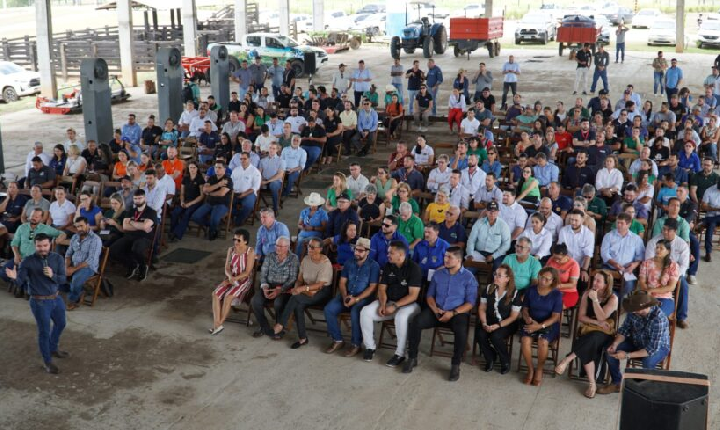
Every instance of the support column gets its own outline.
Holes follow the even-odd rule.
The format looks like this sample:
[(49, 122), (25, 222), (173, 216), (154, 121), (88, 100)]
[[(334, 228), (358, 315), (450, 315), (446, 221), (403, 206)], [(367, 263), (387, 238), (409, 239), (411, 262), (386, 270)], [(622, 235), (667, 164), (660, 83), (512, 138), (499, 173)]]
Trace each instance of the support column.
[(187, 57), (198, 57), (196, 42), (197, 36), (197, 17), (195, 4), (195, 0), (182, 0), (182, 15), (183, 35), (184, 55)]
[(320, 31), (324, 30), (324, 0), (313, 0), (313, 29), (316, 31)]
[(493, 17), (493, 0), (486, 0), (485, 3), (485, 7), (484, 16), (490, 18), (488, 17)]
[(677, 0), (676, 7), (676, 53), (684, 53), (684, 39), (685, 41), (684, 24), (685, 14), (684, 12), (685, 0)]
[(134, 66), (135, 61), (133, 41), (133, 30), (131, 0), (117, 0), (118, 27), (121, 65), (121, 70), (124, 84), (130, 87), (137, 87), (137, 74)]
[(244, 37), (247, 33), (247, 20), (246, 16), (247, 10), (247, 0), (235, 0), (234, 13), (234, 19), (235, 41), (237, 43), (242, 43)]
[(289, 34), (289, 25), (290, 21), (289, 6), (289, 0), (278, 0), (279, 22), (279, 32), (281, 35), (288, 36)]
[(51, 4), (50, 0), (36, 0), (35, 4), (36, 12), (36, 27), (37, 45), (38, 67), (41, 78), (41, 94), (54, 100), (57, 96), (57, 84), (53, 66), (51, 54), (52, 50), (52, 31)]

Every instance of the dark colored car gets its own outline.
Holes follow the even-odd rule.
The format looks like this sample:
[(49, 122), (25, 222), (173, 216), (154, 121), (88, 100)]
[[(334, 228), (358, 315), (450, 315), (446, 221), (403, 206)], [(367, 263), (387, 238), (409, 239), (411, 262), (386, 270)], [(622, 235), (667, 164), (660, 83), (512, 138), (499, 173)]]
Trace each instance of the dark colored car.
[(632, 22), (633, 13), (632, 9), (624, 7), (620, 7), (609, 12), (611, 13), (605, 13), (606, 18), (614, 25), (618, 25), (622, 20), (626, 26), (629, 26)]

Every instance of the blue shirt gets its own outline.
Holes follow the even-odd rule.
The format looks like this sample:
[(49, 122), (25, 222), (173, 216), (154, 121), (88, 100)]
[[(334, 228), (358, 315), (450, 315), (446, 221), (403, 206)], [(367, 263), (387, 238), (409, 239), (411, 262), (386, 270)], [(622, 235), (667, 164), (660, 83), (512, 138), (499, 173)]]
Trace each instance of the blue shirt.
[(659, 306), (654, 306), (646, 317), (633, 313), (628, 313), (623, 323), (618, 330), (617, 334), (622, 335), (638, 349), (645, 349), (650, 357), (661, 348), (670, 349), (669, 332), (669, 325), (667, 317), (661, 310)]
[(438, 269), (444, 265), (444, 255), (446, 251), (450, 246), (448, 242), (440, 238), (438, 238), (434, 246), (430, 246), (428, 240), (422, 240), (415, 245), (414, 249), (412, 259), (422, 268), (423, 277), (427, 277), (429, 269)]
[(359, 132), (368, 131), (377, 131), (378, 125), (378, 115), (376, 111), (372, 109), (368, 112), (363, 109), (359, 109), (357, 113), (357, 129)]
[(486, 159), (481, 166), (481, 169), (486, 173), (494, 173), (496, 180), (496, 184), (501, 177), (502, 165), (499, 161), (495, 160), (492, 164)]
[[(506, 62), (503, 66), (502, 71), (504, 72), (509, 71), (520, 72), (520, 68), (518, 63), (512, 62), (514, 63)], [(516, 73), (508, 73), (504, 75), (504, 82), (511, 83), (518, 81)]]
[[(58, 254), (51, 251), (45, 259), (35, 254), (30, 254), (21, 261), (17, 274), (17, 284), (22, 285), (26, 284), (29, 285), (29, 295), (49, 296), (57, 293), (59, 285), (67, 283), (64, 259)], [(52, 269), (53, 275), (51, 278), (44, 275), (43, 270), (45, 264)]]
[(559, 177), (559, 168), (553, 164), (548, 162), (545, 166), (536, 165), (533, 169), (534, 171), (534, 177), (538, 180), (539, 186), (546, 187), (548, 186), (550, 182), (557, 182)]
[(511, 241), (511, 234), (509, 226), (505, 221), (498, 217), (493, 225), (490, 225), (487, 218), (483, 218), (476, 221), (471, 231), (467, 246), (467, 255), (472, 255), (474, 251), (490, 253), (496, 259), (506, 254), (510, 247)]
[(407, 247), (408, 245), (407, 240), (400, 234), (396, 230), (393, 234), (390, 240), (387, 240), (382, 232), (379, 232), (372, 236), (371, 241), (371, 246), (370, 257), (378, 263), (382, 268), (388, 261), (388, 256), (387, 254), (389, 245), (391, 241), (398, 240), (402, 241)]
[[(468, 168), (468, 158), (467, 156), (463, 159), (459, 159), (457, 165), (457, 169), (462, 171), (463, 170), (467, 168)], [(455, 157), (453, 156), (450, 161), (449, 165), (452, 165), (455, 161)]]
[(255, 252), (260, 256), (266, 256), (275, 252), (275, 243), (277, 239), (282, 236), (290, 237), (289, 229), (286, 225), (278, 221), (277, 221), (268, 229), (263, 225), (258, 229), (255, 248)]
[(449, 229), (443, 221), (440, 225), (439, 239), (440, 238), (444, 240), (450, 244), (463, 243), (467, 242), (467, 236), (466, 232), (465, 227), (458, 222), (457, 222), (451, 227)]
[(671, 66), (673, 67), (668, 68), (665, 73), (666, 87), (671, 88), (676, 88), (679, 81), (683, 79), (683, 73), (681, 69), (676, 66)]
[(678, 155), (678, 166), (683, 169), (684, 169), (689, 173), (698, 173), (701, 169), (701, 165), (699, 157), (696, 152), (691, 153), (689, 157), (687, 155), (684, 151), (680, 151)]
[(643, 262), (645, 253), (645, 247), (641, 238), (629, 230), (623, 238), (617, 230), (613, 230), (604, 235), (601, 248), (601, 256), (604, 263), (613, 260), (617, 263), (623, 266), (633, 262)]
[(426, 75), (426, 83), (429, 88), (434, 87), (443, 83), (443, 75), (441, 69), (436, 65), (429, 69)]
[(304, 168), (306, 163), (307, 157), (307, 153), (301, 146), (296, 149), (291, 146), (290, 147), (284, 148), (280, 157), (284, 162), (284, 166), (285, 170), (293, 169), (299, 167)]
[(405, 167), (401, 167), (391, 175), (399, 182), (406, 182), (410, 186), (411, 190), (418, 190), (422, 191), (425, 187), (424, 181), (424, 177), (422, 173), (415, 169), (408, 174)]
[(239, 84), (240, 89), (246, 90), (251, 82), (252, 78), (251, 72), (248, 68), (244, 68), (240, 67), (233, 75), (233, 76), (241, 81)]
[(686, 170), (680, 167), (676, 167), (674, 171), (671, 170), (669, 166), (663, 166), (659, 168), (659, 176), (661, 177), (665, 174), (670, 173), (674, 174), (675, 178), (675, 183), (678, 184), (688, 183), (689, 180), (688, 173)]
[(351, 222), (359, 225), (359, 217), (357, 211), (352, 209), (349, 209), (344, 212), (338, 209), (336, 209), (330, 213), (328, 217), (328, 221), (326, 229), (326, 237), (333, 237), (341, 232), (342, 226), (347, 222)]
[(340, 234), (335, 235), (333, 240), (337, 248), (337, 255), (335, 260), (337, 264), (344, 265), (346, 261), (354, 259), (354, 248), (356, 240), (354, 239), (350, 242), (342, 242)]
[(552, 210), (559, 215), (564, 211), (570, 211), (573, 206), (573, 202), (568, 196), (560, 195), (557, 200), (552, 200)]
[(268, 67), (268, 73), (271, 77), (271, 85), (277, 87), (282, 86), (283, 81), (284, 67), (278, 64), (276, 67), (272, 65)]
[(85, 239), (81, 240), (79, 234), (73, 235), (66, 253), (66, 258), (71, 258), (74, 267), (85, 261), (93, 272), (98, 273), (99, 269), (99, 261), (102, 248), (102, 240), (93, 231), (89, 231)]
[(438, 307), (444, 311), (451, 311), (464, 304), (468, 303), (474, 306), (477, 300), (477, 296), (478, 284), (474, 275), (468, 270), (463, 267), (453, 276), (448, 269), (442, 268), (435, 272), (429, 286), (427, 297), (433, 297)]
[(124, 124), (122, 127), (122, 138), (128, 138), (133, 145), (138, 145), (142, 134), (142, 130), (140, 126), (136, 123), (132, 125), (128, 124)]
[(349, 295), (356, 296), (360, 294), (368, 288), (370, 284), (377, 284), (379, 280), (380, 265), (373, 259), (368, 257), (362, 265), (358, 265), (357, 261), (353, 257), (344, 264), (342, 269), (341, 276), (347, 280), (346, 288)]
[[(304, 224), (309, 226), (316, 227), (320, 227), (324, 221), (326, 224), (328, 220), (328, 215), (326, 211), (322, 208), (318, 208), (312, 216), (310, 216), (310, 209), (309, 207), (302, 210), (299, 217), (299, 220), (302, 220)], [(320, 232), (316, 231), (311, 232), (304, 232), (307, 234), (311, 233), (315, 234), (320, 235)]]

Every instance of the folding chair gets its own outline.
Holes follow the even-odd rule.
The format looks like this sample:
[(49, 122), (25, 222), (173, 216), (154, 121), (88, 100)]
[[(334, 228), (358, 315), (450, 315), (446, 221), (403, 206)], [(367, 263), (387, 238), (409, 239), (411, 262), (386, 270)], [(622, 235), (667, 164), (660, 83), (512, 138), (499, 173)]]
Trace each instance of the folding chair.
[[(444, 348), (447, 344), (454, 348), (455, 340), (454, 334), (450, 328), (439, 326), (433, 329), (433, 334), (431, 342), (431, 347), (429, 356), (449, 357), (453, 357), (453, 350)], [(462, 358), (464, 362), (467, 351), (470, 350), (470, 345), (468, 345), (469, 338), (470, 322), (471, 318), (468, 318), (468, 337), (466, 341), (465, 347)], [(449, 337), (452, 337), (452, 340), (448, 340)]]
[[(548, 356), (545, 362), (544, 368), (542, 369), (543, 373), (552, 375), (553, 379), (556, 375), (554, 370), (558, 363), (559, 359), (560, 339), (561, 341), (562, 336), (558, 336), (556, 340), (550, 343), (548, 347)], [(517, 372), (528, 370), (521, 353), (518, 358)], [(531, 346), (532, 352), (532, 358), (537, 361), (538, 342), (534, 338)], [(522, 336), (520, 336), (521, 340)]]
[(90, 294), (84, 294), (84, 304), (88, 306), (94, 306), (96, 300), (100, 292), (107, 262), (109, 257), (109, 247), (102, 247), (100, 259), (99, 273), (89, 278), (84, 285), (85, 290)]
[[(587, 378), (581, 376), (583, 370), (577, 357), (568, 364), (568, 376), (570, 379), (583, 380)], [(578, 317), (574, 319), (573, 332), (574, 335), (572, 339), (573, 345), (577, 339), (581, 336)], [(621, 311), (620, 305), (611, 317), (614, 321), (616, 329), (619, 325), (619, 322)], [(604, 374), (604, 382), (609, 381), (610, 376), (607, 370), (607, 365), (605, 361), (601, 360), (602, 361), (598, 364), (606, 369), (600, 374)], [(599, 369), (596, 368), (596, 375)]]

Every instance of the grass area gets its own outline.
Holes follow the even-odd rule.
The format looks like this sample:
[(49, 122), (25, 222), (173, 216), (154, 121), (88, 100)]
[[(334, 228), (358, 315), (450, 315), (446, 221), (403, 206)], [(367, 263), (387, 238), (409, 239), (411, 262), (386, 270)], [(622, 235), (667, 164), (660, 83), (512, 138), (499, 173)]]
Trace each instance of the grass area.
[(6, 114), (16, 112), (22, 110), (33, 108), (35, 107), (35, 102), (36, 100), (35, 95), (22, 97), (19, 101), (12, 103), (0, 102), (0, 114)]

